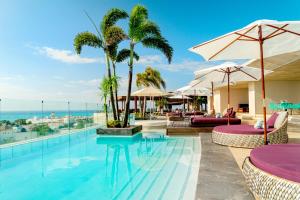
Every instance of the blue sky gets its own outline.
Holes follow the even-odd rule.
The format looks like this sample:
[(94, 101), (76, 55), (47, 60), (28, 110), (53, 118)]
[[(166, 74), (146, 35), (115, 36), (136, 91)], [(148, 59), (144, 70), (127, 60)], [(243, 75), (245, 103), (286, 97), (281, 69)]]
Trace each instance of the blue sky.
[[(167, 38), (174, 49), (174, 55), (172, 64), (168, 65), (166, 60), (160, 52), (138, 46), (137, 51), (141, 57), (141, 61), (135, 66), (134, 73), (141, 72), (149, 65), (160, 70), (167, 83), (167, 89), (172, 90), (183, 86), (193, 79), (193, 71), (206, 65), (201, 57), (187, 50), (192, 46), (220, 35), (242, 27), (258, 19), (293, 20), (300, 20), (300, 1), (295, 0), (275, 1), (261, 1), (257, 0), (247, 1), (235, 1), (231, 0), (225, 1), (171, 1), (147, 0), (143, 1), (107, 0), (51, 0), (46, 1), (26, 0), (0, 0), (0, 98), (29, 99), (40, 99), (69, 101), (95, 102), (99, 101), (98, 88), (99, 82), (105, 72), (105, 65), (103, 61), (103, 53), (100, 49), (84, 48), (81, 57), (74, 55), (73, 44), (73, 39), (76, 34), (83, 31), (95, 31), (83, 11), (86, 10), (98, 25), (107, 10), (114, 7), (121, 8), (129, 12), (134, 5), (138, 3), (146, 6), (149, 11), (149, 18), (157, 23), (161, 28), (162, 34)], [(118, 73), (121, 78), (121, 94), (126, 90), (127, 65), (121, 63), (118, 67)], [(128, 21), (123, 20), (118, 24), (126, 30)], [(122, 46), (128, 45), (125, 41)]]

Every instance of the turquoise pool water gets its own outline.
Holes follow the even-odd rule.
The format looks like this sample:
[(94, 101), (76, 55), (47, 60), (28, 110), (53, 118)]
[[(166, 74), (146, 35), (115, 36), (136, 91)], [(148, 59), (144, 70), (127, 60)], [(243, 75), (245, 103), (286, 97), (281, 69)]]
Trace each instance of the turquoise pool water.
[(163, 138), (155, 134), (139, 134), (133, 137), (101, 137), (96, 135), (95, 130), (90, 130), (73, 134), (0, 149), (0, 200), (7, 200), (41, 200), (49, 199), (53, 200), (64, 199), (76, 200), (122, 199), (190, 199), (194, 197), (200, 158), (200, 141), (198, 137), (181, 137)]

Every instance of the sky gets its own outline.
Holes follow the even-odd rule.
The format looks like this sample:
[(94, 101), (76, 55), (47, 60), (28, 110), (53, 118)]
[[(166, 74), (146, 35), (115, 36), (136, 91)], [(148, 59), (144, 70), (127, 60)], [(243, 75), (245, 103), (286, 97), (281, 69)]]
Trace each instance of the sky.
[[(75, 54), (73, 46), (73, 40), (76, 34), (85, 31), (95, 32), (93, 27), (84, 12), (85, 10), (98, 25), (105, 13), (110, 9), (115, 7), (123, 9), (129, 13), (134, 5), (141, 4), (148, 8), (149, 14), (149, 19), (157, 23), (161, 29), (162, 34), (174, 49), (172, 64), (168, 64), (166, 59), (159, 51), (145, 48), (140, 45), (135, 49), (140, 56), (140, 61), (134, 65), (134, 74), (144, 71), (145, 67), (150, 66), (159, 70), (166, 81), (168, 92), (186, 85), (193, 79), (195, 70), (212, 65), (211, 63), (206, 63), (200, 56), (188, 51), (190, 47), (226, 33), (243, 27), (252, 22), (259, 19), (290, 20), (300, 20), (300, 0), (264, 0), (241, 1), (233, 0), (222, 1), (212, 0), (177, 1), (149, 0), (140, 1), (128, 0), (46, 0), (42, 1), (32, 0), (0, 0), (0, 98), (14, 99), (87, 102), (99, 102), (100, 98), (98, 86), (106, 71), (102, 50), (84, 47), (80, 56)], [(127, 79), (128, 67), (126, 63), (117, 64), (117, 72), (120, 77), (120, 94), (124, 94), (127, 89)], [(127, 32), (128, 20), (121, 20), (118, 24)], [(129, 42), (123, 42), (120, 47), (127, 47)], [(135, 83), (132, 90), (136, 90)]]

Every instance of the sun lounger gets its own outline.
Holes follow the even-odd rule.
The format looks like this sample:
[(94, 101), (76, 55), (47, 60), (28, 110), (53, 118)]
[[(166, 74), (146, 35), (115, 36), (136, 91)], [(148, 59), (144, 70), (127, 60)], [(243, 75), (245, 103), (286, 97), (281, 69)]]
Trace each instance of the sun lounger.
[(246, 179), (247, 184), (251, 191), (260, 199), (266, 199), (279, 200), (286, 199), (293, 200), (300, 199), (300, 153), (299, 155), (300, 148), (300, 144), (281, 144), (279, 145), (270, 145), (257, 148), (251, 151), (250, 157), (246, 158), (243, 165), (243, 173)]
[[(257, 129), (250, 125), (232, 125), (228, 126), (218, 126), (213, 129), (212, 134), (212, 138), (213, 142), (219, 144), (228, 146), (248, 148), (253, 148), (264, 145), (264, 129)], [(267, 130), (269, 143), (274, 144), (287, 143), (288, 140), (287, 129), (288, 120), (286, 112), (282, 112), (276, 119), (273, 114), (270, 119), (268, 120), (274, 122), (275, 126), (274, 128), (268, 128)]]

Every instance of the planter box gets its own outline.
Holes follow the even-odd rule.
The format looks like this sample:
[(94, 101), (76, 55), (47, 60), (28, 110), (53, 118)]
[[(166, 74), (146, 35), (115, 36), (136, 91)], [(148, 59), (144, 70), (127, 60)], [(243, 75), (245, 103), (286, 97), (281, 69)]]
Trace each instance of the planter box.
[(97, 134), (102, 135), (114, 135), (127, 136), (131, 136), (141, 131), (142, 129), (142, 125), (134, 125), (136, 126), (131, 126), (127, 128), (98, 128), (97, 130)]

